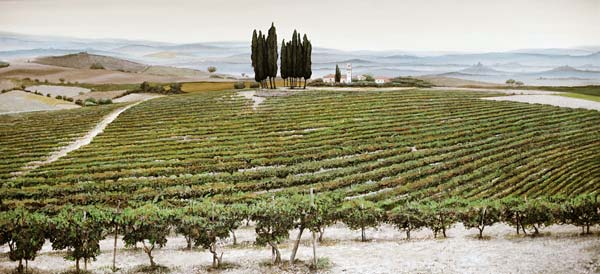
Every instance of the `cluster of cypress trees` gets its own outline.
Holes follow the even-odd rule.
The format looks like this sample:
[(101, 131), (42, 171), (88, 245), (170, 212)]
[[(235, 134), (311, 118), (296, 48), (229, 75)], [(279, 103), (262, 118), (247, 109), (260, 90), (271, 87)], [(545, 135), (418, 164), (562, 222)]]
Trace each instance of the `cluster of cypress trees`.
[(254, 69), (256, 82), (259, 82), (262, 88), (276, 88), (275, 79), (277, 75), (278, 65), (277, 67), (278, 53), (277, 37), (275, 25), (273, 23), (266, 36), (260, 31), (257, 33), (254, 29), (252, 40), (252, 54), (251, 52), (252, 65)]
[(293, 88), (297, 86), (301, 79), (304, 79), (304, 89), (306, 86), (306, 80), (311, 78), (312, 72), (311, 66), (312, 64), (311, 58), (312, 50), (312, 45), (305, 33), (301, 41), (300, 34), (294, 29), (292, 40), (286, 43), (284, 39), (282, 42), (281, 57), (281, 76), (286, 84), (286, 86)]
[[(282, 42), (280, 61), (281, 69), (281, 76), (284, 80), (285, 85), (293, 88), (299, 85), (302, 79), (304, 79), (304, 89), (306, 86), (306, 80), (312, 76), (311, 62), (312, 45), (305, 33), (302, 39), (300, 34), (294, 29), (292, 40), (286, 43), (284, 38)], [(276, 88), (275, 80), (278, 72), (278, 66), (277, 62), (279, 58), (276, 29), (273, 23), (266, 36), (260, 31), (254, 30), (252, 38), (251, 52), (252, 65), (254, 69), (255, 79), (260, 84), (262, 88)]]

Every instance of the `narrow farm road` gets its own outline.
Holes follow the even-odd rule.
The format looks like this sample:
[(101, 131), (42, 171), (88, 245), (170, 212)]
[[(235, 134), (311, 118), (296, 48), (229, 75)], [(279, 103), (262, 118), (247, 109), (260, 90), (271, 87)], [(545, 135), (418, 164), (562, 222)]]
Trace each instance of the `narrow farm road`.
[(106, 127), (114, 121), (121, 114), (127, 110), (150, 99), (159, 98), (157, 97), (153, 97), (149, 98), (146, 98), (118, 109), (107, 115), (91, 130), (85, 135), (76, 139), (72, 142), (56, 151), (52, 152), (44, 161), (34, 161), (30, 162), (20, 171), (12, 173), (16, 176), (25, 174), (30, 171), (44, 165), (50, 164), (67, 155), (67, 154), (91, 143), (96, 136), (104, 131)]

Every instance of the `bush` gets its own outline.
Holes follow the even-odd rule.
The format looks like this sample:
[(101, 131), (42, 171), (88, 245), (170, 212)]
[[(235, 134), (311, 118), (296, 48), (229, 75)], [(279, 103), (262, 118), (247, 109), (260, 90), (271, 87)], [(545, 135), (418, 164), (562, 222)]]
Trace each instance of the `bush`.
[(70, 102), (73, 102), (75, 100), (71, 97), (64, 97), (63, 99)]
[(112, 104), (112, 100), (108, 98), (101, 98), (98, 102), (98, 104), (103, 105), (108, 104)]
[(51, 94), (48, 93), (46, 96), (50, 98), (51, 98)]
[(81, 99), (77, 99), (75, 102), (75, 104), (82, 106), (84, 105), (84, 103)]
[(63, 96), (59, 95), (58, 94), (55, 98), (60, 100), (63, 99)]
[(251, 83), (249, 87), (252, 88), (259, 88), (260, 87), (259, 83), (254, 82), (252, 83)]
[(209, 73), (213, 73), (217, 71), (217, 68), (213, 66), (209, 66), (207, 69)]
[(243, 82), (238, 82), (234, 83), (234, 88), (237, 89), (244, 89), (245, 87), (245, 83)]
[(98, 63), (95, 63), (91, 65), (90, 68), (91, 69), (105, 69), (102, 64)]

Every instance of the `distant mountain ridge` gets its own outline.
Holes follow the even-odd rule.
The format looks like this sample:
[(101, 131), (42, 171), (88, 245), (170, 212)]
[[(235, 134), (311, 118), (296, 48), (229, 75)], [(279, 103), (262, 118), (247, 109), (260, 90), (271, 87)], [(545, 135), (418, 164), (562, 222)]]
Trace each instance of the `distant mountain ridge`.
[[(523, 80), (552, 77), (573, 77), (589, 79), (597, 79), (595, 72), (600, 70), (600, 47), (594, 47), (567, 49), (554, 48), (540, 49), (522, 49), (504, 52), (461, 53), (455, 52), (428, 52), (393, 50), (380, 51), (362, 50), (342, 50), (330, 48), (314, 47), (312, 56), (313, 68), (313, 78), (332, 73), (336, 64), (353, 63), (354, 73), (370, 73), (375, 75), (392, 77), (399, 76), (441, 75), (450, 77), (465, 78), (475, 81), (491, 81), (495, 83), (502, 83), (509, 77), (517, 79), (521, 76)], [(41, 56), (73, 54), (84, 51), (90, 54), (109, 56), (151, 66), (163, 66), (205, 70), (209, 66), (216, 66), (219, 73), (238, 75), (244, 74), (252, 77), (253, 71), (250, 62), (250, 48), (249, 41), (226, 41), (179, 44), (150, 41), (115, 39), (88, 39), (27, 35), (0, 32), (0, 59), (4, 60), (21, 59), (31, 60)], [(558, 72), (551, 70), (563, 66), (569, 66), (580, 71)]]

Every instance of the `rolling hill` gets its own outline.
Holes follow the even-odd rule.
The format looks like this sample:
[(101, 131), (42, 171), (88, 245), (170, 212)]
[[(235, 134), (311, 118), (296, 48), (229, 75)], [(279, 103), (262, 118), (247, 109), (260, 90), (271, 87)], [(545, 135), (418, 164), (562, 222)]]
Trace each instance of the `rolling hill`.
[(61, 56), (53, 56), (36, 58), (34, 62), (40, 64), (64, 67), (83, 69), (88, 69), (95, 65), (101, 65), (104, 69), (131, 72), (143, 72), (148, 66), (138, 63), (113, 57), (91, 54), (84, 52), (74, 54), (69, 54)]

